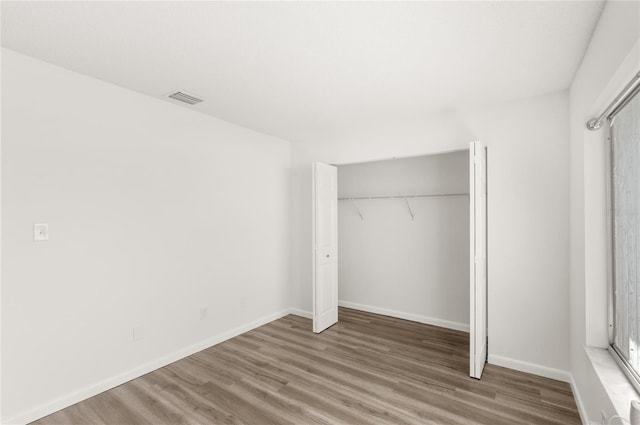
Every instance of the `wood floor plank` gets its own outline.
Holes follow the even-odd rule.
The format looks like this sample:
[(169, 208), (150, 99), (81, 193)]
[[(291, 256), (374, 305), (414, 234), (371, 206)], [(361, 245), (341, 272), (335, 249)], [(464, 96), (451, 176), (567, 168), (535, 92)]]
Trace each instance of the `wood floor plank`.
[(312, 333), (310, 319), (290, 315), (212, 347), (34, 422), (39, 425), (166, 424), (261, 424), (334, 425), (338, 424), (517, 425), (579, 425), (580, 421), (574, 399), (568, 384), (487, 364), (481, 381), (468, 378), (469, 337), (467, 333), (349, 309), (340, 308), (340, 322), (320, 334)]

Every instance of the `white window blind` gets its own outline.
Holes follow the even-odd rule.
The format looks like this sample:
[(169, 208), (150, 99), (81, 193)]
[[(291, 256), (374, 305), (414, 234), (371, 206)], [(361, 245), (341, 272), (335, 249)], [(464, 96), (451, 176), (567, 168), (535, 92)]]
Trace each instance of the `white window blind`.
[(640, 259), (640, 96), (636, 92), (609, 118), (610, 130), (611, 153), (612, 253), (612, 273), (613, 335), (612, 346), (635, 385), (640, 382)]

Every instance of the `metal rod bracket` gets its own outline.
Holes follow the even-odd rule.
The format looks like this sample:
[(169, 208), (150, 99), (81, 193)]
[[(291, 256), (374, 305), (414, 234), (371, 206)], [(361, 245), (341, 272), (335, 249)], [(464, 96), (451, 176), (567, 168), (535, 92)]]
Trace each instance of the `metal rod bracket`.
[(640, 88), (640, 73), (639, 71), (614, 99), (610, 105), (596, 118), (589, 120), (586, 125), (587, 129), (594, 131), (602, 127), (602, 122), (616, 113)]

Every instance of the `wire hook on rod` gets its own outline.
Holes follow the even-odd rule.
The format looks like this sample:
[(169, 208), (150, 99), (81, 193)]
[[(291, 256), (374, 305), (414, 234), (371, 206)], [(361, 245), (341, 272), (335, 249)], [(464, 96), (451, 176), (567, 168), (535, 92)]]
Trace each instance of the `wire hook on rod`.
[(351, 199), (351, 200), (355, 207), (358, 214), (362, 221), (363, 219), (363, 215), (355, 199)]
[(404, 197), (404, 199), (410, 214), (413, 222), (415, 215), (407, 198), (408, 197)]

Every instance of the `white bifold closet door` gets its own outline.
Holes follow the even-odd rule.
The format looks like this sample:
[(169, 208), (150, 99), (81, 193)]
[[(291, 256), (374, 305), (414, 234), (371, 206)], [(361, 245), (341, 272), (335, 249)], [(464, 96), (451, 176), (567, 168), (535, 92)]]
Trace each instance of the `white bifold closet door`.
[(314, 333), (319, 333), (338, 322), (338, 268), (337, 255), (338, 251), (337, 198), (337, 168), (326, 164), (315, 162), (313, 166), (313, 300), (313, 329)]
[(480, 379), (487, 359), (487, 219), (487, 171), (486, 148), (479, 142), (471, 142), (470, 147), (470, 279), (470, 377)]

